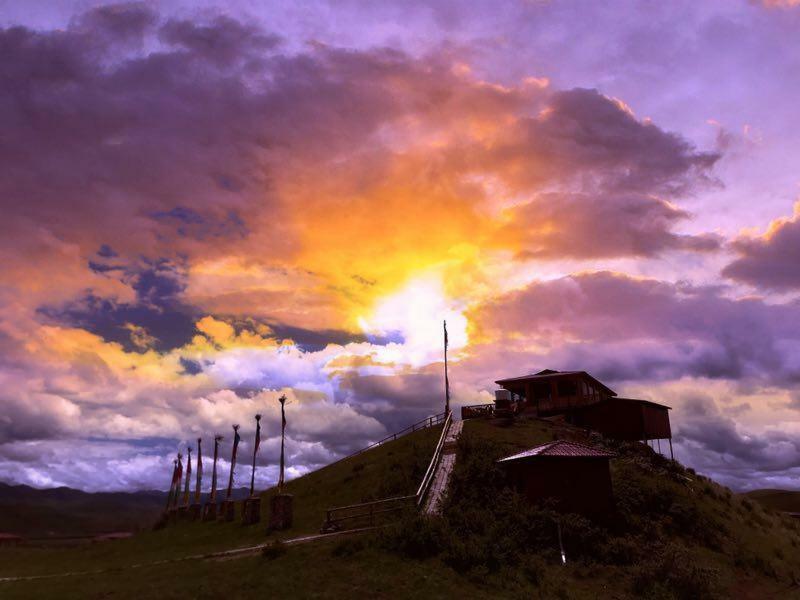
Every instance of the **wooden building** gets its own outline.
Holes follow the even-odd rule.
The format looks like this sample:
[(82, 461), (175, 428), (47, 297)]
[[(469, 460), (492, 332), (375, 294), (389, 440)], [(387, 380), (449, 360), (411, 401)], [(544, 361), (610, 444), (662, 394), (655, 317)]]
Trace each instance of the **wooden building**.
[(640, 441), (664, 439), (671, 439), (671, 431), (669, 413), (670, 407), (645, 400), (621, 398), (609, 398), (594, 404), (583, 407), (574, 413), (574, 424), (597, 431), (608, 437), (620, 440), (633, 441)]
[(613, 495), (609, 464), (609, 459), (616, 456), (612, 453), (565, 440), (558, 440), (500, 459), (497, 463), (506, 468), (511, 480), (519, 492), (525, 495), (533, 504), (550, 499), (554, 500), (559, 511), (585, 514), (599, 514), (607, 512), (613, 506)]
[(564, 413), (576, 408), (588, 405), (610, 397), (617, 396), (615, 392), (584, 371), (569, 371), (563, 372), (547, 369), (537, 373), (518, 377), (503, 379), (495, 381), (500, 387), (524, 398), (526, 409), (541, 416)]
[[(504, 389), (496, 391), (495, 413), (499, 415), (514, 414), (525, 412), (543, 417), (563, 415), (570, 423), (596, 431), (607, 437), (619, 440), (632, 441), (669, 440), (670, 453), (672, 457), (671, 431), (669, 413), (670, 407), (647, 400), (619, 398), (617, 393), (584, 371), (567, 371), (563, 372), (547, 369), (531, 375), (498, 380), (497, 384)], [(508, 395), (512, 398), (511, 406), (518, 408), (512, 413), (506, 409)]]

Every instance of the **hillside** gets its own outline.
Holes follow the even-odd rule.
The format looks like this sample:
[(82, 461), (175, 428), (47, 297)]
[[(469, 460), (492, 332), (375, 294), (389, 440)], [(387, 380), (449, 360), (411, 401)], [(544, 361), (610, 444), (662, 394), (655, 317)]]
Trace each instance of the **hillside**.
[(800, 513), (800, 491), (796, 491), (776, 489), (760, 489), (744, 493), (742, 495), (771, 509), (777, 511)]
[[(581, 431), (533, 419), (508, 426), (481, 421), (466, 422), (444, 518), (428, 521), (409, 516), (399, 524), (374, 534), (334, 538), (298, 546), (273, 546), (265, 556), (254, 555), (234, 560), (194, 560), (129, 568), (124, 566), (295, 537), (318, 531), (325, 508), (411, 491), (421, 477), (439, 430), (422, 431), (289, 482), (288, 491), (295, 495), (296, 521), (292, 531), (266, 536), (263, 526), (186, 523), (138, 535), (132, 539), (65, 551), (38, 548), (0, 549), (0, 576), (114, 568), (119, 570), (64, 578), (0, 584), (2, 598), (105, 597), (214, 598), (229, 594), (237, 597), (392, 598), (691, 598), (709, 597), (784, 598), (800, 595), (795, 581), (800, 563), (800, 528), (798, 524), (658, 456), (642, 445), (613, 446), (620, 456), (611, 463), (617, 508), (614, 514), (594, 522), (572, 515), (559, 516), (544, 507), (529, 507), (510, 491), (494, 461), (496, 457), (558, 437), (582, 437)], [(560, 566), (554, 520), (560, 519), (568, 565)], [(266, 518), (266, 500), (261, 515)]]

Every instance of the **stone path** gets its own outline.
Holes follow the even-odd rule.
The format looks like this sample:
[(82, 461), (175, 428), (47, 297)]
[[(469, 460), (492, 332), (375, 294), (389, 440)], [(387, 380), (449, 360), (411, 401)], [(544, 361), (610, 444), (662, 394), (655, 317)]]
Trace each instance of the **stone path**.
[(441, 501), (444, 496), (448, 486), (450, 477), (455, 464), (456, 457), (457, 441), (461, 433), (463, 425), (463, 421), (454, 421), (451, 424), (445, 439), (441, 457), (436, 469), (431, 486), (424, 508), (424, 514), (436, 515), (440, 513), (441, 509)]

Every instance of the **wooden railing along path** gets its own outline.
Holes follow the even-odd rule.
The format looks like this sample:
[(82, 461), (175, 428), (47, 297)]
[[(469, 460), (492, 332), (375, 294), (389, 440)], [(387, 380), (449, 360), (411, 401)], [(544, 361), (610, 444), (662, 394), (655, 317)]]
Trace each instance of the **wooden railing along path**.
[(441, 413), (444, 419), (442, 430), (431, 460), (424, 476), (415, 494), (395, 497), (328, 509), (326, 513), (326, 519), (321, 531), (325, 533), (341, 530), (345, 526), (371, 526), (375, 524), (375, 518), (393, 513), (397, 513), (412, 507), (416, 509), (422, 506), (428, 492), (441, 456), (447, 434), (452, 421), (452, 413)]
[(334, 462), (339, 462), (356, 456), (383, 444), (390, 441), (393, 441), (407, 434), (441, 424), (446, 419), (446, 413), (442, 412), (419, 421), (407, 427), (350, 454), (339, 459)]

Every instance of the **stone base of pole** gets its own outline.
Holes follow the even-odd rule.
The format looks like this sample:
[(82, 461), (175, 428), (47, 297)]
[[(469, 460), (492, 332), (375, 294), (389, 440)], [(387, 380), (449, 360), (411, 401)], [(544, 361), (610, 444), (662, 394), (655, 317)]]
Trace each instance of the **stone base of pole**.
[(202, 516), (202, 521), (206, 522), (209, 521), (216, 521), (218, 514), (218, 504), (215, 502), (206, 502), (203, 507)]
[(188, 507), (188, 518), (193, 521), (200, 519), (201, 515), (201, 505), (198, 503), (194, 503)]
[(218, 516), (219, 520), (227, 522), (232, 522), (235, 518), (235, 501), (231, 499), (227, 499), (220, 505), (220, 512)]
[(270, 507), (269, 530), (283, 530), (291, 527), (293, 520), (293, 496), (290, 494), (278, 494), (270, 498)]
[(242, 504), (242, 525), (248, 525), (255, 524), (260, 522), (261, 506), (261, 498), (258, 496), (253, 496), (244, 500)]

